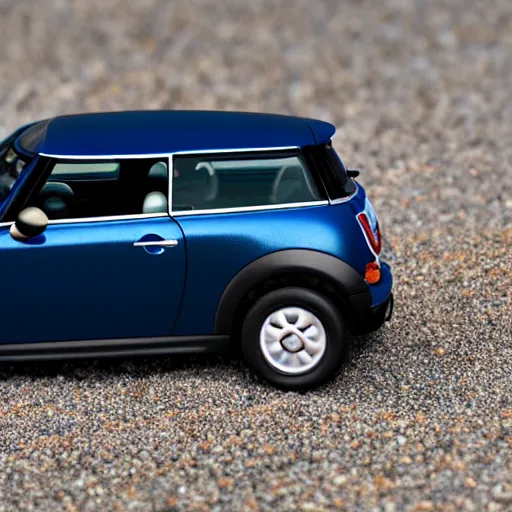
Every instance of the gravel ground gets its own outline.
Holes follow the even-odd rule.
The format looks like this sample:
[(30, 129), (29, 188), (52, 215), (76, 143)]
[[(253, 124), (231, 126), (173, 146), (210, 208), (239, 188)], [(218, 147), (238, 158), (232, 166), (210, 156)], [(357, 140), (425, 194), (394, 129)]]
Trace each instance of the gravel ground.
[(283, 393), (261, 383), (237, 361), (208, 357), (18, 365), (0, 368), (0, 511), (95, 510), (236, 510), (500, 511), (512, 510), (512, 145), (512, 3), (508, 0), (355, 1), (187, 0), (84, 0), (79, 2), (0, 0), (1, 61), (0, 86), (0, 130), (2, 135), (31, 120), (68, 112), (144, 108), (205, 108), (268, 111), (314, 116), (335, 122), (340, 128), (337, 143), (347, 163), (362, 170), (361, 180), (373, 198), (394, 251), (397, 305), (394, 320), (376, 335), (356, 340), (344, 367), (332, 383), (309, 394)]

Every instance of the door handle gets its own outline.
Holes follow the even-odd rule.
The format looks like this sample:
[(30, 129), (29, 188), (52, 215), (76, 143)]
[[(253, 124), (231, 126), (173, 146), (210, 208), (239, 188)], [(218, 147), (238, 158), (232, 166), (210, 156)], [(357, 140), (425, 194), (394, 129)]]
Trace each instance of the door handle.
[(136, 247), (173, 247), (178, 245), (178, 240), (159, 240), (155, 241), (139, 241), (134, 243), (133, 246)]

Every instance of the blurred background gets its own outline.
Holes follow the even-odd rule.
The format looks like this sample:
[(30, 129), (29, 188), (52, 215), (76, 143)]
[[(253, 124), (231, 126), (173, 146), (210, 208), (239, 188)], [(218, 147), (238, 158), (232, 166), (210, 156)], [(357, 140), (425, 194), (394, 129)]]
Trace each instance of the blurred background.
[(335, 123), (339, 129), (337, 146), (347, 164), (363, 170), (362, 178), (389, 224), (406, 222), (421, 228), (426, 222), (438, 225), (463, 222), (467, 227), (484, 226), (504, 227), (512, 219), (512, 2), (508, 0), (475, 1), (469, 0), (75, 0), (0, 0), (0, 63), (0, 137), (24, 123), (54, 115), (86, 111), (173, 108), (267, 111), (317, 117)]

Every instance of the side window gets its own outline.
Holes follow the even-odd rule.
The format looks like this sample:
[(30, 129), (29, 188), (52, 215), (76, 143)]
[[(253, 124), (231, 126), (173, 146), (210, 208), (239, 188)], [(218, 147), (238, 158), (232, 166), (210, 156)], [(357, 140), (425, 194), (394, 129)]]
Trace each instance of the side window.
[(202, 210), (290, 204), (315, 201), (326, 199), (323, 190), (307, 166), (301, 155), (270, 157), (220, 157), (219, 155), (207, 156), (176, 156), (173, 160), (173, 211)]
[(168, 168), (167, 159), (122, 159), (124, 160), (98, 162), (56, 161), (49, 177), (37, 194), (30, 199), (29, 203), (42, 209), (50, 219), (73, 219), (131, 215), (154, 213), (166, 213), (168, 209)]

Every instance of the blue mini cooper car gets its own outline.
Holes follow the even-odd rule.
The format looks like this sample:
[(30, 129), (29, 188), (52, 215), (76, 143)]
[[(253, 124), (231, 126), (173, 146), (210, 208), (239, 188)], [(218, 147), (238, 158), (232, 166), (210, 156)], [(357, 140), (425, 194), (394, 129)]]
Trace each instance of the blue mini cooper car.
[(175, 111), (147, 111), (64, 116), (31, 124), (18, 130), (0, 144), (0, 258), (3, 273), (2, 326), (0, 333), (0, 359), (4, 361), (212, 351), (239, 348), (244, 358), (260, 377), (284, 389), (307, 389), (328, 380), (340, 366), (349, 335), (375, 331), (391, 316), (393, 299), (390, 267), (380, 259), (381, 237), (377, 216), (362, 187), (354, 180), (359, 172), (347, 170), (330, 143), (336, 129), (327, 122), (286, 116), (228, 112)]

